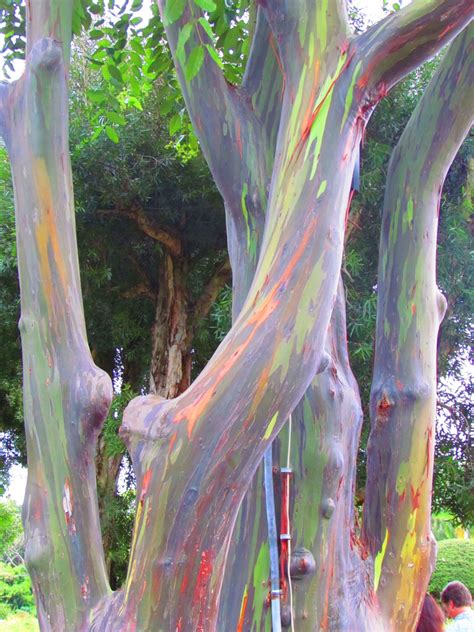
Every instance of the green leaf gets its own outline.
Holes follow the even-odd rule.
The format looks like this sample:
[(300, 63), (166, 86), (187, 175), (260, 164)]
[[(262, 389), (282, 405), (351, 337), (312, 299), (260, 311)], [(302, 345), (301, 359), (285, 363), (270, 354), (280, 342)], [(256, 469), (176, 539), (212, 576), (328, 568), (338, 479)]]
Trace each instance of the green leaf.
[(164, 19), (167, 24), (171, 24), (178, 20), (182, 15), (187, 2), (187, 0), (167, 0), (164, 11)]
[(209, 54), (215, 63), (221, 68), (222, 68), (222, 61), (218, 53), (215, 48), (213, 48), (210, 44), (206, 44), (206, 48), (207, 48)]
[(128, 98), (128, 103), (140, 111), (143, 111), (143, 107), (141, 103), (136, 97), (129, 95)]
[(171, 119), (169, 123), (169, 132), (172, 137), (180, 128), (181, 126), (181, 118), (179, 114), (175, 114)]
[(185, 70), (185, 74), (186, 80), (190, 82), (198, 73), (202, 65), (204, 58), (204, 48), (201, 46), (196, 46), (191, 52), (187, 60)]
[(209, 23), (205, 18), (201, 17), (200, 17), (198, 21), (201, 26), (207, 34), (211, 40), (212, 41), (214, 41), (214, 34), (211, 27)]
[(134, 38), (130, 40), (130, 45), (131, 47), (134, 51), (142, 56), (145, 56), (145, 51), (141, 43), (138, 38)]
[(92, 102), (95, 103), (102, 103), (107, 100), (108, 97), (106, 93), (98, 90), (87, 90), (86, 94), (88, 99)]
[(194, 0), (195, 4), (202, 8), (204, 11), (211, 12), (215, 11), (217, 7), (213, 0)]
[(123, 78), (121, 73), (117, 67), (111, 64), (107, 66), (107, 68), (111, 77), (120, 83), (123, 83)]
[(119, 141), (119, 137), (117, 133), (112, 127), (106, 126), (105, 131), (110, 140), (117, 144)]
[(126, 123), (126, 119), (122, 115), (117, 112), (111, 111), (107, 111), (105, 114), (109, 121), (115, 124), (121, 125), (125, 125)]
[(189, 39), (191, 35), (193, 27), (193, 23), (187, 23), (180, 29), (179, 33), (176, 51), (176, 55), (178, 60), (184, 69), (186, 56), (185, 55), (185, 44)]

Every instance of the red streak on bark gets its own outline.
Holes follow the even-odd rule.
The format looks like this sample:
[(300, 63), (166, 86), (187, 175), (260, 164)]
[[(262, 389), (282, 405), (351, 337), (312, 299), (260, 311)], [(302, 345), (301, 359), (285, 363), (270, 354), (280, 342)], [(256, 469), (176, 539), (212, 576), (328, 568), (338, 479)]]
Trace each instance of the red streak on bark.
[(276, 48), (275, 41), (272, 33), (269, 37), (270, 47), (271, 47), (276, 59), (278, 67), (279, 67), (281, 73), (282, 79), (282, 95), (284, 94), (286, 81), (285, 74), (282, 63), (280, 57)]
[(316, 118), (338, 79), (347, 68), (351, 61), (354, 53), (347, 59), (347, 60), (329, 86), (326, 92), (321, 100), (313, 111), (305, 127), (302, 131), (301, 136), (289, 160), (289, 165), (294, 160), (295, 154), (299, 157), (304, 144), (310, 133), (313, 124)]
[(182, 630), (182, 617), (180, 617), (176, 625), (176, 631), (174, 632), (181, 632)]
[(236, 632), (244, 632), (244, 628), (243, 627), (244, 623), (245, 615), (248, 599), (248, 595), (245, 595), (243, 599), (239, 620), (236, 630)]
[(416, 304), (414, 303), (412, 303), (411, 310), (412, 316), (415, 316), (416, 312)]
[(449, 23), (438, 36), (438, 39), (441, 39), (454, 28), (455, 24), (453, 23)]
[(197, 630), (200, 631), (205, 632), (204, 623), (205, 607), (208, 593), (209, 584), (212, 572), (212, 550), (206, 550), (202, 552), (201, 559), (193, 597), (193, 606), (199, 605), (199, 613), (197, 625)]
[(84, 582), (81, 586), (81, 593), (84, 600), (85, 600), (88, 598), (89, 592), (89, 585), (88, 587), (89, 582), (89, 578), (87, 575)]
[(143, 477), (142, 487), (140, 495), (140, 503), (143, 503), (144, 498), (148, 490), (149, 485), (152, 473), (152, 469), (150, 467), (145, 473)]
[(188, 581), (189, 581), (188, 575), (185, 575), (183, 578), (180, 589), (181, 594), (185, 593), (186, 589), (188, 585)]
[(420, 491), (419, 487), (415, 492), (414, 486), (410, 485), (411, 491), (411, 502), (413, 511), (419, 508), (420, 506)]
[(301, 133), (303, 135), (309, 124), (312, 114), (312, 110), (313, 104), (316, 98), (316, 92), (318, 84), (319, 69), (320, 67), (319, 60), (316, 60), (314, 64), (314, 73), (313, 84), (309, 100), (309, 104), (307, 109), (304, 115), (302, 120)]

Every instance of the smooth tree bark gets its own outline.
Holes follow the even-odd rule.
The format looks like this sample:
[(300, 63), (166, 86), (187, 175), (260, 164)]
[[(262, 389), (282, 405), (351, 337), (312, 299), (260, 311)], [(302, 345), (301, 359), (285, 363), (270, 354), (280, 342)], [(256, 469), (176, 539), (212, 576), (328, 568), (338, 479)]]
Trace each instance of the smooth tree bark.
[(24, 406), (28, 460), (28, 478), (23, 510), (26, 542), (25, 559), (32, 579), (40, 625), (43, 630), (85, 629), (92, 608), (109, 593), (98, 519), (94, 457), (97, 437), (111, 401), (112, 389), (110, 378), (94, 365), (87, 344), (77, 254), (73, 197), (68, 141), (68, 102), (67, 79), (72, 10), (71, 2), (37, 0), (28, 6), (26, 69), (23, 75), (16, 83), (2, 86), (1, 126), (11, 160), (15, 195), (18, 258), (21, 292), (21, 312), (20, 327), (23, 355)]
[[(356, 386), (348, 367), (342, 294), (338, 289), (350, 186), (356, 154), (369, 112), (392, 85), (451, 39), (469, 22), (473, 11), (468, 0), (417, 1), (356, 38), (350, 37), (343, 2), (270, 0), (258, 6), (257, 24), (266, 44), (254, 43), (242, 87), (230, 86), (207, 51), (200, 72), (188, 83), (183, 72), (191, 49), (209, 42), (197, 5), (184, 4), (182, 13), (172, 18), (173, 0), (159, 3), (192, 120), (226, 206), (230, 255), (236, 293), (234, 326), (198, 379), (179, 398), (167, 399), (154, 395), (136, 398), (127, 409), (121, 431), (130, 452), (137, 477), (137, 510), (128, 575), (124, 587), (112, 594), (107, 583), (98, 516), (94, 462), (95, 443), (111, 396), (110, 380), (94, 366), (87, 347), (80, 295), (67, 141), (67, 63), (73, 1), (39, 0), (28, 4), (27, 67), (22, 79), (2, 91), (2, 127), (12, 160), (17, 212), (29, 476), (25, 513), (28, 561), (43, 630), (216, 630), (227, 552), (240, 504), (263, 455), (301, 399), (304, 419), (296, 419), (302, 440), (315, 445), (319, 455), (315, 463), (299, 454), (293, 458), (299, 477), (314, 486), (312, 494), (303, 486), (294, 500), (294, 538), (316, 560), (309, 588), (295, 588), (295, 613), (299, 629), (360, 630), (412, 630), (428, 575), (428, 552), (431, 388), (435, 381), (434, 341), (440, 316), (434, 310), (434, 219), (442, 178), (466, 127), (457, 99), (467, 83), (466, 52), (472, 36), (468, 30), (458, 39), (425, 102), (429, 111), (426, 135), (418, 141), (424, 160), (415, 159), (395, 176), (404, 188), (381, 250), (380, 295), (369, 482), (362, 538), (352, 531), (352, 493), (360, 410)], [(243, 590), (239, 620), (225, 623), (238, 629), (265, 629), (265, 605), (254, 599), (252, 628), (246, 628), (246, 598)], [(399, 388), (392, 369), (414, 380)], [(429, 248), (429, 280), (420, 264)], [(451, 127), (439, 122), (445, 109), (452, 118)], [(261, 561), (257, 582), (267, 582)], [(386, 450), (390, 439), (398, 442), (390, 453)], [(309, 565), (295, 565), (295, 576)], [(422, 103), (417, 125), (424, 120)]]
[(374, 374), (371, 393), (371, 432), (369, 440), (367, 480), (362, 539), (374, 560), (374, 589), (384, 617), (391, 629), (408, 629), (414, 613), (400, 606), (405, 602), (421, 607), (435, 559), (430, 520), (436, 408), (436, 344), (439, 327), (446, 309), (446, 300), (436, 286), (436, 250), (439, 204), (443, 183), (449, 167), (472, 124), (472, 110), (467, 106), (474, 98), (473, 74), (474, 70), (474, 28), (471, 24), (453, 43), (410, 120), (391, 158), (385, 197), (379, 258), (377, 323)]

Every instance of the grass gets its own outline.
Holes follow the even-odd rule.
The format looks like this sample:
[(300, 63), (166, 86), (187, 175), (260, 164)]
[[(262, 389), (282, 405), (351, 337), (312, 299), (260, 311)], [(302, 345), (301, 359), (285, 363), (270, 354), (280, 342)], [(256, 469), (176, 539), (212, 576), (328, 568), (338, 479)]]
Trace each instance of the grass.
[(0, 621), (0, 629), (4, 632), (39, 632), (39, 626), (36, 617), (30, 613), (18, 611), (14, 614), (8, 616), (7, 619)]

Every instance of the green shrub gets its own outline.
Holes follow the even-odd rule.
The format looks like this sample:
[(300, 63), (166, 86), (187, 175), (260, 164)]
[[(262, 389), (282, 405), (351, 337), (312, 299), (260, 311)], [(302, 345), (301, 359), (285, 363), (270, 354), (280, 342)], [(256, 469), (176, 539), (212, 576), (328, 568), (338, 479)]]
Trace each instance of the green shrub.
[(14, 613), (13, 612), (10, 607), (6, 604), (2, 603), (0, 603), (0, 621), (7, 619), (7, 617)]
[(438, 598), (445, 585), (452, 581), (459, 581), (466, 585), (472, 594), (474, 591), (474, 540), (458, 539), (441, 540), (438, 544), (438, 552), (436, 566), (429, 585), (429, 592)]
[(30, 578), (24, 565), (12, 566), (0, 562), (0, 603), (12, 611), (16, 611), (20, 610), (28, 612), (34, 612), (35, 607)]

